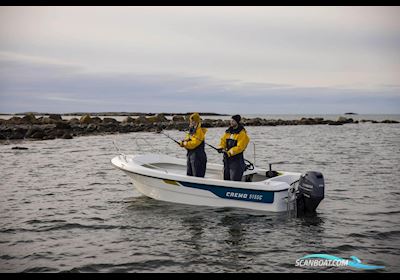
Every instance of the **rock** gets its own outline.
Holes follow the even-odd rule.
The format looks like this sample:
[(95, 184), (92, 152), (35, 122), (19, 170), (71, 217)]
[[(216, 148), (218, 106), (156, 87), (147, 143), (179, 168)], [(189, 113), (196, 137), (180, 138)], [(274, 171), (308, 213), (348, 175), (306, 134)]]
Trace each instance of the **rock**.
[(16, 127), (12, 129), (11, 135), (9, 135), (8, 139), (24, 139), (26, 134), (28, 130), (27, 128), (20, 127)]
[(51, 119), (47, 117), (40, 119), (40, 122), (43, 124), (53, 124), (57, 123), (57, 121), (53, 119)]
[(383, 123), (390, 123), (388, 124), (393, 123), (400, 123), (398, 121), (392, 120), (384, 120), (380, 122)]
[(37, 139), (42, 139), (46, 136), (43, 130), (38, 130), (40, 131), (37, 131), (30, 136), (30, 138)]
[(135, 121), (135, 119), (129, 116), (125, 118), (122, 120), (122, 123), (134, 123)]
[(147, 118), (148, 122), (154, 123), (155, 122), (166, 122), (169, 120), (163, 115), (165, 114), (158, 114), (154, 116), (151, 116)]
[(214, 126), (214, 121), (210, 119), (204, 119), (202, 122), (202, 127), (207, 128), (214, 127), (215, 125)]
[(149, 120), (144, 116), (142, 115), (140, 116), (134, 120), (135, 123), (144, 124), (149, 123)]
[(91, 123), (96, 123), (97, 124), (102, 122), (102, 119), (96, 116), (96, 117), (91, 118)]
[(77, 119), (77, 118), (73, 118), (71, 119), (67, 122), (71, 125), (75, 125), (80, 124), (80, 120)]
[(35, 133), (41, 130), (41, 128), (40, 130), (37, 126), (33, 126), (29, 128), (25, 135), (25, 138), (32, 138), (31, 136)]
[(101, 132), (114, 132), (118, 131), (118, 129), (119, 123), (104, 123), (97, 125), (97, 130)]
[(262, 119), (260, 118), (254, 118), (252, 119), (244, 119), (243, 121), (244, 125), (254, 126), (261, 125), (262, 121)]
[(18, 117), (15, 117), (15, 116), (11, 118), (6, 121), (7, 124), (12, 124), (17, 125), (22, 123), (22, 118)]
[(43, 138), (43, 140), (52, 140), (56, 138), (53, 134), (49, 134), (51, 135), (45, 135)]
[(342, 123), (352, 123), (353, 121), (353, 119), (352, 118), (348, 118), (341, 116), (337, 119), (337, 122)]
[(329, 124), (327, 125), (343, 125), (344, 123), (343, 122), (331, 121), (327, 123)]
[(90, 116), (91, 115), (85, 114), (87, 115), (82, 116), (79, 121), (80, 121), (81, 124), (88, 124), (92, 122), (92, 120)]
[(117, 124), (120, 122), (118, 121), (113, 118), (104, 118), (102, 121), (102, 123), (106, 123), (105, 124), (109, 123), (113, 123)]
[(24, 147), (23, 147), (16, 146), (11, 148), (14, 150), (28, 150), (28, 148)]
[(71, 129), (71, 125), (69, 123), (65, 122), (57, 122), (55, 128), (58, 129)]
[(48, 118), (56, 121), (62, 121), (62, 119), (61, 115), (57, 114), (50, 114)]
[(47, 136), (49, 140), (50, 139), (61, 138), (66, 132), (64, 130), (60, 129), (56, 129), (52, 130), (48, 133), (47, 132), (46, 138)]
[(298, 124), (303, 125), (311, 125), (316, 124), (316, 120), (312, 118), (303, 118), (305, 117), (301, 118), (298, 122)]
[(66, 134), (65, 132), (61, 138), (64, 139), (73, 139), (73, 137), (71, 133), (70, 132), (66, 132)]
[(34, 114), (33, 113), (29, 113), (27, 114), (21, 119), (21, 123), (24, 124), (36, 124), (40, 123), (36, 118)]
[(172, 117), (172, 121), (175, 122), (185, 122), (185, 117), (180, 115), (175, 115)]
[(86, 132), (95, 132), (93, 131), (97, 130), (97, 125), (95, 124), (89, 124), (86, 128)]

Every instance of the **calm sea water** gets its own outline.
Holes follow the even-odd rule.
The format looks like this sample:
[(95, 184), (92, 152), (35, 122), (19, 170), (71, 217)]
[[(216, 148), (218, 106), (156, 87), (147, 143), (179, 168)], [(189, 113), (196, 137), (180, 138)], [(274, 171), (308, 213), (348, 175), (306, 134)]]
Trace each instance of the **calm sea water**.
[[(307, 218), (290, 218), (284, 213), (279, 214), (239, 209), (202, 207), (161, 202), (140, 195), (130, 181), (128, 177), (111, 165), (110, 159), (117, 154), (112, 143), (115, 137), (124, 153), (132, 153), (157, 151), (184, 158), (186, 152), (161, 134), (147, 133), (78, 137), (71, 140), (55, 140), (17, 143), (30, 150), (10, 150), (16, 144), (0, 146), (1, 167), (0, 194), (0, 272), (316, 272), (365, 272), (350, 268), (301, 268), (295, 266), (296, 259), (315, 253), (325, 253), (348, 259), (352, 255), (366, 264), (386, 266), (380, 272), (400, 272), (400, 153), (400, 125), (363, 123), (340, 126), (315, 125), (310, 126), (248, 127), (248, 132), (256, 147), (256, 165), (266, 167), (268, 162), (285, 160), (294, 163), (276, 166), (277, 169), (302, 172), (310, 170), (321, 171), (325, 177), (326, 187), (325, 198), (318, 208), (318, 216)], [(210, 144), (216, 145), (225, 128), (210, 128), (206, 136)], [(221, 162), (220, 155), (207, 148), (209, 162)], [(246, 155), (247, 159), (254, 160), (254, 147), (250, 143)], [(183, 138), (182, 132), (170, 131), (172, 137)]]

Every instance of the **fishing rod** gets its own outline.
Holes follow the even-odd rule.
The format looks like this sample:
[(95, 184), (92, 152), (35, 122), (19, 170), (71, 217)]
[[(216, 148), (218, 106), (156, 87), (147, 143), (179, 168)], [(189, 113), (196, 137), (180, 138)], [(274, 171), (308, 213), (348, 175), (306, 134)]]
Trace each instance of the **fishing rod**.
[(180, 142), (175, 139), (171, 137), (167, 134), (165, 133), (161, 130), (156, 132), (159, 133), (160, 133), (164, 135), (179, 145), (180, 145)]
[[(174, 139), (167, 134), (165, 133), (161, 130), (160, 130), (156, 132), (159, 133), (160, 133), (166, 136), (167, 137), (172, 140), (179, 145), (180, 145), (180, 142), (175, 139)], [(214, 149), (218, 151), (219, 149), (212, 145), (207, 143), (204, 141), (205, 144)], [(202, 140), (193, 135), (190, 135), (194, 138), (200, 141)], [(186, 130), (185, 132), (187, 132)]]
[[(207, 142), (204, 141), (205, 144), (210, 147), (217, 151), (221, 150), (220, 149), (215, 147), (215, 146), (212, 145), (207, 143)], [(202, 140), (193, 135), (191, 135), (191, 136), (200, 141), (202, 141)], [(186, 129), (185, 132), (188, 132)]]

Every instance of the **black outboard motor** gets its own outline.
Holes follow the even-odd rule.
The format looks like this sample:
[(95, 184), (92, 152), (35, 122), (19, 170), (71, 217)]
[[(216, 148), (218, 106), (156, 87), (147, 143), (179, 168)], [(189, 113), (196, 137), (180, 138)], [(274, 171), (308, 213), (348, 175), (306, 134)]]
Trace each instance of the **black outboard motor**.
[(324, 179), (322, 173), (313, 171), (309, 171), (304, 174), (302, 174), (299, 180), (298, 192), (296, 200), (297, 208), (297, 216), (301, 216), (307, 214), (314, 214), (319, 204), (324, 198), (324, 186), (325, 188)]

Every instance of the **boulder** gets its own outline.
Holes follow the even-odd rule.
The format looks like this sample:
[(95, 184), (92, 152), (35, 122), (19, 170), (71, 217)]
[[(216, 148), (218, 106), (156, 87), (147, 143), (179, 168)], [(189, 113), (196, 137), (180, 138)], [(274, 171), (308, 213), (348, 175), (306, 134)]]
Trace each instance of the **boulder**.
[(41, 130), (39, 130), (35, 132), (30, 135), (30, 138), (37, 139), (42, 139), (46, 136), (43, 130), (39, 129)]
[(86, 132), (95, 132), (93, 131), (97, 130), (97, 125), (95, 124), (89, 124), (86, 128)]
[(60, 114), (50, 114), (48, 118), (53, 120), (56, 121), (62, 121), (62, 118)]
[(48, 134), (50, 135), (46, 135), (41, 139), (44, 140), (52, 140), (56, 138), (53, 134)]
[(388, 124), (393, 123), (400, 123), (398, 121), (392, 120), (384, 120), (380, 122), (383, 123), (390, 123)]
[(8, 138), (11, 139), (24, 139), (25, 135), (28, 130), (27, 128), (20, 127), (16, 127), (12, 129), (11, 133)]
[(172, 117), (172, 121), (175, 122), (183, 122), (185, 121), (185, 117), (181, 115), (175, 115)]
[(316, 124), (316, 123), (315, 119), (311, 118), (306, 118), (305, 117), (301, 118), (298, 122), (298, 124), (303, 125), (309, 125)]
[(15, 117), (12, 117), (5, 122), (8, 124), (16, 124), (14, 125), (22, 124), (22, 118), (14, 116)]
[(53, 130), (48, 133), (47, 133), (46, 137), (51, 137), (48, 139), (61, 138), (65, 133), (65, 131), (61, 129), (55, 129)]
[(28, 150), (28, 148), (26, 147), (14, 146), (16, 147), (12, 147), (12, 150)]
[(61, 138), (64, 139), (73, 139), (73, 137), (71, 133), (69, 132), (65, 132)]
[(86, 114), (87, 115), (82, 116), (79, 121), (80, 121), (81, 124), (90, 124), (92, 121), (92, 117), (91, 119), (90, 115)]
[(57, 122), (55, 128), (58, 129), (71, 129), (71, 125), (69, 123), (65, 122)]
[(33, 126), (29, 128), (25, 134), (25, 138), (32, 138), (32, 135), (39, 131), (43, 131), (43, 129), (41, 129), (37, 126)]
[(80, 120), (77, 119), (77, 118), (73, 118), (71, 119), (67, 122), (71, 125), (75, 125), (80, 124)]
[(337, 122), (342, 123), (352, 123), (354, 120), (352, 118), (348, 118), (341, 116), (337, 119)]
[(53, 124), (57, 123), (57, 121), (53, 119), (47, 118), (49, 117), (45, 117), (41, 119), (37, 119), (43, 124)]
[(102, 121), (102, 123), (115, 123), (116, 124), (120, 122), (118, 121), (113, 118), (104, 118)]
[(39, 122), (36, 118), (34, 114), (33, 113), (30, 113), (26, 114), (23, 118), (22, 116), (21, 123), (24, 124), (38, 124)]
[(144, 116), (143, 115), (139, 116), (138, 118), (136, 118), (134, 122), (136, 123), (143, 124), (149, 123), (149, 120)]
[(101, 118), (96, 116), (96, 117), (91, 118), (91, 123), (96, 123), (97, 124), (102, 122), (102, 119)]
[(163, 115), (165, 114), (158, 114), (154, 116), (151, 116), (147, 118), (149, 122), (153, 123), (156, 122), (166, 122), (169, 120)]
[(125, 118), (122, 120), (122, 123), (134, 123), (135, 121), (135, 119), (129, 116)]

